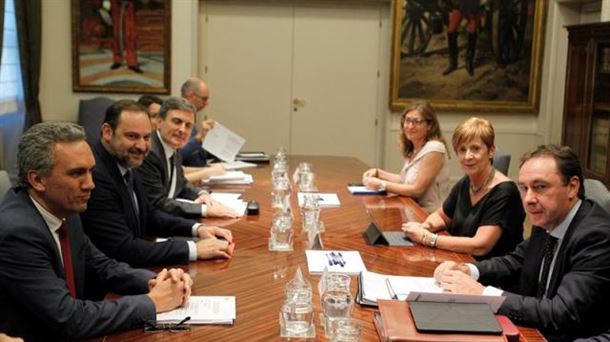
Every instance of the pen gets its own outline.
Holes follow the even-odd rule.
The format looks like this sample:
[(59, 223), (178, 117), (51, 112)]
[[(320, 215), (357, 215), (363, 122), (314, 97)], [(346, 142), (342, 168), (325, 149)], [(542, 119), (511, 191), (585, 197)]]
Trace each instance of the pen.
[(332, 260), (330, 255), (327, 253), (325, 254), (328, 260), (329, 264), (329, 266), (333, 266), (333, 260)]
[(340, 259), (344, 266), (346, 263), (346, 262), (344, 258), (343, 257), (342, 253), (340, 252), (338, 252), (338, 255)]

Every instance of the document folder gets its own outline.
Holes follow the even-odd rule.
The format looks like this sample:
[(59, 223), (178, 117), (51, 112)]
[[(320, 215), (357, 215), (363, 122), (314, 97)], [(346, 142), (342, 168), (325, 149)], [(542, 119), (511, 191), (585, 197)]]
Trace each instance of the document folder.
[(381, 340), (383, 341), (400, 342), (404, 341), (415, 342), (494, 342), (506, 342), (506, 338), (502, 335), (484, 334), (448, 333), (428, 333), (418, 332), (413, 321), (409, 306), (411, 303), (405, 301), (391, 300), (378, 300), (378, 304), (381, 316), (375, 318), (374, 322)]
[(502, 330), (497, 321), (489, 305), (485, 303), (454, 303), (448, 302), (444, 303), (434, 302), (409, 302), (411, 312), (417, 331), (427, 333), (459, 333), (482, 334), (501, 334)]

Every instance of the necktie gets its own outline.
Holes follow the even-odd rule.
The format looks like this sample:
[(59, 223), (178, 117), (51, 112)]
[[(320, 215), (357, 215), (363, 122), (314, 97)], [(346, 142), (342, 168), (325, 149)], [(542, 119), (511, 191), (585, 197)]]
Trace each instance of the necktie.
[(174, 159), (175, 153), (169, 157), (170, 170), (169, 171), (169, 184), (171, 184), (174, 176)]
[(554, 249), (558, 239), (554, 237), (549, 234), (547, 234), (544, 246), (543, 254), (544, 254), (543, 262), (540, 279), (538, 287), (537, 298), (542, 298), (545, 293), (548, 277), (550, 272), (550, 268), (554, 253)]
[(170, 199), (174, 199), (176, 192), (176, 186), (177, 182), (175, 173), (176, 173), (174, 169), (175, 169), (174, 161), (175, 153), (168, 158), (169, 163), (169, 167), (168, 174), (169, 175), (168, 182), (168, 187), (169, 189), (168, 194), (168, 198)]
[(127, 186), (128, 192), (131, 197), (134, 208), (135, 213), (136, 217), (139, 221), (139, 209), (137, 201), (137, 198), (135, 194), (134, 187), (133, 175), (131, 170), (127, 170), (124, 176)]
[(69, 235), (67, 227), (64, 221), (58, 230), (60, 241), (60, 245), (63, 261), (66, 280), (67, 285), (70, 293), (73, 297), (76, 297), (76, 290), (74, 276), (70, 244), (69, 239)]

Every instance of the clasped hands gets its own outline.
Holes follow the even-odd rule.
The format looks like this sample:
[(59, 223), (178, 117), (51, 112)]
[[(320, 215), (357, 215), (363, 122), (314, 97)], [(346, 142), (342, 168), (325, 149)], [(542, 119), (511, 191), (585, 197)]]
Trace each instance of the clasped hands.
[(198, 259), (224, 258), (228, 259), (232, 257), (235, 247), (235, 243), (233, 240), (232, 234), (229, 230), (213, 226), (202, 226), (197, 229), (197, 236), (202, 239), (196, 242)]
[(148, 285), (149, 291), (148, 295), (153, 302), (158, 313), (171, 310), (177, 307), (186, 305), (191, 295), (191, 289), (193, 282), (189, 274), (178, 268), (173, 268), (169, 269), (164, 268), (155, 278), (148, 281)]
[(463, 263), (459, 263), (452, 261), (445, 261), (436, 268), (434, 272), (434, 278), (441, 288), (446, 292), (461, 294), (482, 295), (485, 287), (471, 277), (469, 268)]

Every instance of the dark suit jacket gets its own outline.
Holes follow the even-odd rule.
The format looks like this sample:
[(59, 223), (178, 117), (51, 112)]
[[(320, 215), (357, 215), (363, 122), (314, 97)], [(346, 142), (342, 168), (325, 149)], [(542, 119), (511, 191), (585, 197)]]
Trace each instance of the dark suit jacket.
[(610, 329), (610, 321), (604, 313), (610, 308), (610, 216), (598, 205), (588, 200), (584, 200), (568, 228), (558, 252), (547, 292), (547, 298), (541, 299), (536, 298), (541, 261), (543, 257), (543, 245), (546, 232), (540, 228), (534, 227), (531, 237), (516, 247), (515, 251), (505, 256), (494, 258), (474, 264), (480, 272), (479, 282), (503, 288), (507, 297), (499, 312), (511, 318), (515, 323), (536, 327), (551, 341), (572, 341), (576, 338), (597, 335)]
[(182, 155), (180, 149), (176, 150), (174, 157), (174, 164), (176, 167), (176, 186), (174, 198), (168, 198), (170, 187), (170, 174), (167, 168), (166, 157), (162, 144), (156, 132), (152, 133), (152, 142), (151, 149), (141, 166), (137, 168), (137, 173), (141, 176), (143, 186), (146, 190), (148, 196), (148, 200), (153, 206), (171, 214), (184, 217), (197, 218), (201, 218), (201, 204), (189, 203), (175, 200), (181, 198), (192, 200), (197, 198), (202, 189), (195, 187), (187, 181), (184, 175), (182, 167)]
[[(47, 225), (24, 189), (13, 188), (7, 194), (0, 206), (0, 330), (10, 335), (23, 337), (27, 341), (47, 341), (85, 339), (115, 331), (141, 327), (144, 321), (156, 319), (154, 303), (144, 293), (148, 292), (147, 281), (156, 275), (150, 271), (133, 269), (124, 263), (119, 263), (107, 257), (94, 246), (83, 232), (79, 215), (67, 217), (77, 298), (71, 296), (66, 284), (63, 266), (57, 245)], [(85, 301), (85, 271), (95, 272), (106, 287), (119, 294), (140, 294), (132, 296), (125, 296), (112, 301)]]
[(114, 158), (108, 153), (99, 140), (93, 147), (96, 164), (93, 174), (95, 188), (92, 192), (86, 211), (81, 216), (86, 233), (97, 247), (109, 256), (134, 266), (146, 267), (173, 264), (182, 264), (188, 262), (188, 244), (184, 241), (169, 240), (164, 242), (156, 242), (143, 239), (149, 236), (192, 236), (192, 227), (195, 221), (173, 216), (152, 207), (148, 203), (137, 172), (134, 173), (134, 189), (138, 197), (139, 217), (136, 217), (134, 206), (122, 176)]
[(181, 149), (183, 157), (182, 165), (186, 166), (197, 167), (203, 167), (208, 166), (207, 160), (213, 157), (209, 152), (202, 148), (202, 142), (194, 138), (195, 132), (193, 129), (193, 134), (187, 144)]

